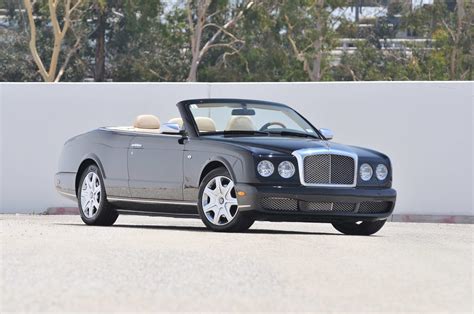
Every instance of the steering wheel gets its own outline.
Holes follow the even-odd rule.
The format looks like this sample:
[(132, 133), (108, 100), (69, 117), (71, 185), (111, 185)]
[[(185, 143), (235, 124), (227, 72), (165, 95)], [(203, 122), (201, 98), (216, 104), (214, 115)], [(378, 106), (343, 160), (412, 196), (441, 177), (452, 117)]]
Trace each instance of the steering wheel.
[(269, 122), (263, 125), (259, 130), (259, 131), (263, 131), (267, 130), (270, 126), (275, 125), (280, 126), (285, 129), (286, 129), (286, 127), (283, 123), (275, 121), (271, 122)]

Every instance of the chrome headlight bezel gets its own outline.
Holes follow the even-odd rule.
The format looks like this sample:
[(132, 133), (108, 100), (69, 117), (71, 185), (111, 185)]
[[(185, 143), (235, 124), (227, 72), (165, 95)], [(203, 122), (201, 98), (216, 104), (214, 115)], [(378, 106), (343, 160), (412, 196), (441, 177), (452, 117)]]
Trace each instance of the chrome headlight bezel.
[(361, 180), (366, 181), (366, 182), (371, 180), (373, 176), (374, 171), (371, 165), (367, 163), (364, 163), (360, 165), (359, 170), (359, 178), (360, 176)]
[(257, 165), (257, 171), (259, 175), (266, 178), (271, 176), (274, 172), (275, 168), (272, 162), (268, 160), (264, 159), (266, 160), (261, 160)]
[(378, 164), (375, 171), (377, 179), (381, 181), (384, 181), (388, 176), (389, 171), (387, 166), (383, 164)]
[[(293, 177), (296, 172), (296, 168), (294, 164), (290, 161), (285, 160), (285, 161), (280, 162), (278, 166), (278, 172), (281, 177), (285, 179), (289, 179), (289, 178)], [(287, 175), (286, 173), (285, 175), (284, 171), (288, 171)], [(283, 169), (284, 167), (288, 167), (287, 169)]]

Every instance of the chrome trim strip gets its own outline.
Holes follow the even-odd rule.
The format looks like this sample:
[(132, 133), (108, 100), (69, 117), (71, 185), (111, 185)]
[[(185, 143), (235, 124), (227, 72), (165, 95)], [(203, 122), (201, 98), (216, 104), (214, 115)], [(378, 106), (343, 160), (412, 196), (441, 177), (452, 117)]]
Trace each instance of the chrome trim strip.
[(175, 216), (198, 216), (198, 214), (182, 213), (177, 213), (159, 212), (149, 211), (131, 210), (117, 209), (117, 212), (122, 213), (140, 213), (152, 215)]
[(114, 197), (107, 197), (108, 202), (109, 201), (119, 201), (132, 202), (150, 204), (163, 204), (178, 205), (182, 205), (197, 206), (197, 203), (182, 201), (165, 200), (145, 199), (128, 198)]
[(57, 192), (64, 195), (65, 196), (76, 198), (78, 197), (74, 194), (61, 191), (58, 189), (57, 188)]
[[(349, 187), (355, 187), (357, 183), (358, 161), (358, 155), (354, 153), (344, 151), (335, 149), (329, 148), (309, 148), (297, 150), (293, 151), (292, 155), (296, 157), (298, 164), (298, 170), (300, 178), (300, 182), (303, 186), (324, 187), (342, 187), (340, 188)], [(320, 184), (306, 183), (304, 179), (304, 158), (308, 156), (315, 155), (321, 155), (323, 154), (338, 155), (352, 157), (354, 161), (354, 177), (353, 184)], [(331, 172), (331, 166), (330, 169)]]
[(238, 205), (239, 210), (241, 208), (248, 208), (252, 206), (250, 205)]

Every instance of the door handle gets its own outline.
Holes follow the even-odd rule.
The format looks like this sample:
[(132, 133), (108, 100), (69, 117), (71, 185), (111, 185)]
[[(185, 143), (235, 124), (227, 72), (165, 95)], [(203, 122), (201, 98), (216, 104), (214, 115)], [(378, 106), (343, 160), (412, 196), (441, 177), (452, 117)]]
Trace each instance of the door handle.
[(132, 145), (131, 143), (131, 148), (137, 149), (141, 149), (142, 148), (142, 144), (137, 143), (133, 143)]

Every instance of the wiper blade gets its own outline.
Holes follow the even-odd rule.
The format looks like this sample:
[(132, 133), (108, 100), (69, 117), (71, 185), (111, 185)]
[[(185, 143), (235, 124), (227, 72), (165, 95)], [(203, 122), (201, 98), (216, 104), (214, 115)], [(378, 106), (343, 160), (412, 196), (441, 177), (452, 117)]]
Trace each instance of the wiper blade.
[(319, 139), (320, 138), (315, 135), (312, 135), (312, 134), (296, 132), (286, 131), (280, 131), (276, 132), (269, 132), (272, 134), (278, 134), (284, 136), (290, 136), (303, 137), (307, 137)]

